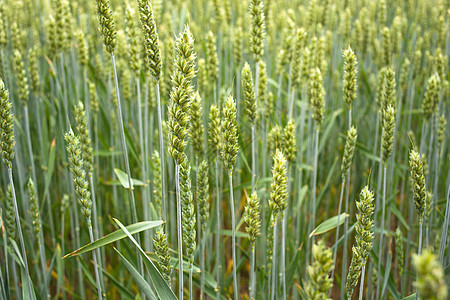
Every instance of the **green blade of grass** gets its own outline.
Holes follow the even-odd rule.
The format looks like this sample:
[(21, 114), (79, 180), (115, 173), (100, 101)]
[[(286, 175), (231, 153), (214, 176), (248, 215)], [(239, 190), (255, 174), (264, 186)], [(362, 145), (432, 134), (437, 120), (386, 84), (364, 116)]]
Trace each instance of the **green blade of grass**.
[(154, 299), (155, 297), (151, 287), (150, 286), (146, 281), (139, 273), (139, 272), (114, 246), (114, 249), (119, 256), (125, 266), (129, 272), (132, 277), (133, 277), (140, 288), (140, 290), (144, 292), (146, 296), (150, 298), (150, 299)]
[[(122, 239), (128, 235), (121, 229), (113, 232), (105, 236), (74, 251), (64, 256), (63, 259), (81, 254), (98, 248), (112, 243), (121, 239)], [(164, 223), (160, 220), (158, 221), (149, 221), (141, 222), (130, 225), (126, 227), (127, 233), (135, 234), (158, 226)]]
[(339, 217), (339, 226), (343, 224), (346, 218), (348, 218), (349, 214), (345, 213), (343, 213), (339, 216), (334, 216), (334, 217), (328, 219), (320, 224), (313, 230), (309, 236), (310, 239), (313, 236), (322, 234), (331, 230), (337, 227), (337, 221), (338, 217)]
[[(128, 178), (126, 173), (119, 169), (115, 168), (114, 171), (120, 182), (123, 187), (127, 189), (129, 188)], [(144, 186), (145, 184), (141, 180), (135, 179), (132, 178), (132, 185), (135, 186)]]
[(157, 293), (161, 299), (168, 300), (175, 300), (177, 299), (173, 292), (159, 271), (154, 264), (141, 247), (132, 236), (126, 227), (117, 219), (113, 218), (113, 219), (126, 234), (128, 237), (135, 245), (139, 251), (143, 259), (143, 261), (149, 273), (152, 282), (154, 286)]

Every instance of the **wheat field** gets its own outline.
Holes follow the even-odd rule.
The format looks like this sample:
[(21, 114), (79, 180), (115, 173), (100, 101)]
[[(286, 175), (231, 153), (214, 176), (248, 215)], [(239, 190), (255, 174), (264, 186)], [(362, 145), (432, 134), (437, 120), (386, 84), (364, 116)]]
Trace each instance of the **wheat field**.
[(2, 160), (0, 175), (0, 299), (332, 299), (449, 299), (450, 263), (449, 238), (450, 206), (449, 100), (450, 2), (446, 0), (228, 0), (224, 1), (120, 0), (0, 0), (0, 143)]

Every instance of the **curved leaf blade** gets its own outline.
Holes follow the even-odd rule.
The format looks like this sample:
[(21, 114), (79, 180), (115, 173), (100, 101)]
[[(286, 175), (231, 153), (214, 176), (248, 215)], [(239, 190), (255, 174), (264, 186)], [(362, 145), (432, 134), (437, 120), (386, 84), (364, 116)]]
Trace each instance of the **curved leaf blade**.
[(123, 224), (117, 219), (113, 218), (113, 219), (118, 225), (126, 234), (128, 237), (135, 245), (138, 249), (143, 259), (143, 261), (147, 269), (154, 287), (161, 300), (162, 299), (166, 300), (177, 300), (175, 295), (161, 274), (152, 261), (141, 247), (136, 241), (131, 234)]
[[(322, 234), (331, 230), (337, 227), (337, 220), (339, 216), (335, 216), (331, 218), (330, 218), (323, 222), (314, 229), (309, 236), (310, 239), (313, 236)], [(345, 220), (349, 215), (350, 214), (344, 213), (343, 212), (340, 216), (339, 221), (339, 226), (343, 224)]]
[(139, 272), (114, 246), (114, 249), (119, 256), (125, 266), (129, 272), (132, 277), (133, 277), (140, 288), (145, 294), (148, 298), (152, 299), (156, 298), (150, 286), (146, 281), (140, 274)]
[[(98, 248), (112, 243), (121, 239), (122, 239), (128, 235), (121, 229), (113, 232), (105, 236), (74, 251), (64, 256), (63, 259), (81, 254)], [(158, 221), (149, 221), (141, 222), (130, 225), (126, 227), (127, 232), (134, 234), (159, 226), (164, 223), (161, 219)]]

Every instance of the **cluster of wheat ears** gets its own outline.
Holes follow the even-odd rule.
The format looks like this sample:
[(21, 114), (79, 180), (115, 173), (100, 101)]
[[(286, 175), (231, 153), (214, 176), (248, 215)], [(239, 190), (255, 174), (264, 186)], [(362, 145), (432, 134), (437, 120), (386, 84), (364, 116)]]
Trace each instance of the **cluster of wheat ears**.
[(444, 0), (225, 0), (94, 0), (0, 0), (0, 145), (3, 164), (0, 173), (0, 299), (324, 299), (447, 299), (450, 279), (449, 223), (450, 219), (450, 158), (448, 138), (449, 74), (448, 70), (450, 1)]

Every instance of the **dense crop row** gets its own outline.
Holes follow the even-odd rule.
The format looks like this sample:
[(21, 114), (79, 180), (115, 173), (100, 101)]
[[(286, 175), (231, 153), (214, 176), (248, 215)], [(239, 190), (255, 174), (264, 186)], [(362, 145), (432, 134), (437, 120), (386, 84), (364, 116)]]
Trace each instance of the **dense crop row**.
[(0, 0), (0, 130), (2, 165), (0, 176), (1, 222), (0, 286), (2, 299), (206, 299), (447, 299), (449, 278), (450, 160), (448, 137), (449, 74), (448, 70), (450, 5), (448, 1), (404, 0), (300, 0), (296, 1), (252, 0), (239, 1), (83, 0)]

